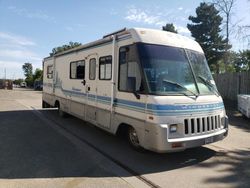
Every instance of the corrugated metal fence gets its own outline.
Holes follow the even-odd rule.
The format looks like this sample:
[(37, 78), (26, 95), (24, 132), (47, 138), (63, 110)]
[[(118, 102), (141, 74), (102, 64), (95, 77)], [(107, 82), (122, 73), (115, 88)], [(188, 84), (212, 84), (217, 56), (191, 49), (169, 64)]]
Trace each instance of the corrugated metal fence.
[(250, 94), (250, 72), (248, 71), (249, 72), (245, 72), (229, 73), (217, 74), (213, 75), (215, 81), (218, 89), (223, 98), (223, 99), (235, 101), (237, 100), (237, 94)]

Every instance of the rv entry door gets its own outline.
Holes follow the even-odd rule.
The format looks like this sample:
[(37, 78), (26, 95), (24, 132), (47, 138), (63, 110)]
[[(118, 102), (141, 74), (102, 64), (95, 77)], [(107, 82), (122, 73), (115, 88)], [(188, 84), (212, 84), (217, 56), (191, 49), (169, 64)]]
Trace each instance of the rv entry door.
[(86, 104), (85, 119), (95, 124), (96, 124), (96, 118), (97, 94), (97, 88), (96, 84), (97, 74), (97, 54), (93, 54), (89, 55), (86, 61), (86, 73), (85, 78), (86, 100)]

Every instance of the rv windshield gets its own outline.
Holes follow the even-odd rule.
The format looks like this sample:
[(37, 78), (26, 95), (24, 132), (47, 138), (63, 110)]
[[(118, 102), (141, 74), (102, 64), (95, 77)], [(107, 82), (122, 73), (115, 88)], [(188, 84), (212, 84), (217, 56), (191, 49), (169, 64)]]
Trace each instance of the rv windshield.
[(203, 54), (194, 51), (188, 50), (184, 50), (183, 48), (179, 48), (167, 46), (155, 45), (139, 43), (138, 46), (138, 51), (143, 71), (145, 75), (146, 80), (149, 91), (149, 93), (153, 94), (162, 95), (187, 95), (210, 94), (217, 94), (217, 91), (205, 58)]

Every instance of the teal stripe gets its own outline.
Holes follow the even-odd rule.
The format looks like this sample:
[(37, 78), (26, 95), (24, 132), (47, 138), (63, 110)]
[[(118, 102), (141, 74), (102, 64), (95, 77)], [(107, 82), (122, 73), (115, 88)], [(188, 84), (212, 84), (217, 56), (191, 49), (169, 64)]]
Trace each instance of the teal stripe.
[[(182, 105), (166, 105), (152, 104), (148, 104), (146, 110), (146, 104), (144, 103), (131, 101), (123, 99), (119, 99), (117, 97), (114, 101), (114, 106), (120, 108), (136, 111), (137, 112), (146, 113), (159, 116), (169, 116), (182, 115), (193, 114), (193, 113), (197, 114), (213, 112), (215, 110), (220, 110), (224, 109), (224, 105), (222, 102), (210, 104), (192, 104), (186, 105), (188, 104)], [(88, 99), (91, 101), (96, 101), (103, 104), (108, 105), (110, 105), (111, 101), (111, 97), (101, 96), (96, 96), (92, 94), (88, 94)], [(86, 98), (87, 94), (82, 92), (63, 89), (62, 87), (56, 87), (62, 90), (62, 92), (73, 95), (73, 96), (82, 97)]]

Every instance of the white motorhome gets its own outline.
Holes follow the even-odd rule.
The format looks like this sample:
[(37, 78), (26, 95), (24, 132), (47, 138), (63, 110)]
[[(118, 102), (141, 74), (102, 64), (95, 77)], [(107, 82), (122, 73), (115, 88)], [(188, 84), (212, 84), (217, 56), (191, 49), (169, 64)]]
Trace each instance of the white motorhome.
[(21, 82), (20, 85), (20, 87), (24, 88), (27, 87), (27, 83), (25, 82)]
[(208, 66), (203, 52), (198, 43), (186, 37), (165, 31), (137, 28), (119, 30), (118, 31), (105, 36), (100, 40), (45, 58), (43, 62), (43, 107), (50, 106), (58, 107), (59, 114), (68, 113), (91, 123), (111, 133), (115, 134), (121, 130), (126, 132), (131, 145), (138, 149), (143, 148), (157, 152), (181, 151), (187, 148), (197, 147), (206, 144), (221, 140), (228, 135), (228, 121), (221, 96), (218, 92)]

